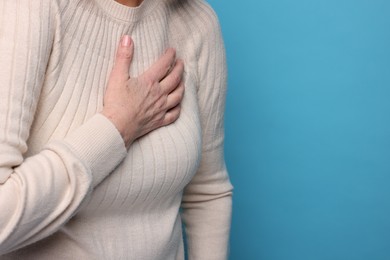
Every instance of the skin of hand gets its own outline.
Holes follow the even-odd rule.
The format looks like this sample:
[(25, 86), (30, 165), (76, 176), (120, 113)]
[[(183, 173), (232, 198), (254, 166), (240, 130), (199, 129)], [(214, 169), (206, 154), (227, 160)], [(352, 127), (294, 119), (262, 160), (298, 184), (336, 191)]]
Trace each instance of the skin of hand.
[(103, 109), (101, 113), (109, 119), (116, 127), (121, 134), (127, 148), (128, 148), (134, 140), (156, 129), (170, 124), (176, 121), (179, 117), (181, 108), (180, 105), (184, 95), (184, 84), (182, 80), (184, 69), (184, 64), (182, 60), (176, 58), (176, 53), (174, 49), (170, 48), (149, 68), (143, 73), (137, 77), (130, 77), (129, 71), (134, 49), (134, 44), (130, 36), (126, 35), (122, 37), (117, 51), (113, 68), (110, 75), (104, 98)]

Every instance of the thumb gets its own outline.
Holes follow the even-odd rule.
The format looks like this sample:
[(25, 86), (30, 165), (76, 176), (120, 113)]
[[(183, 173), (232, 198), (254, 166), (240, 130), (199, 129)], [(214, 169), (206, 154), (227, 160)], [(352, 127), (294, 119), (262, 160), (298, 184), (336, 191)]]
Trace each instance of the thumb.
[(121, 39), (120, 43), (117, 50), (115, 61), (115, 63), (113, 67), (113, 71), (112, 71), (115, 76), (122, 80), (128, 80), (130, 76), (129, 75), (130, 66), (133, 55), (134, 45), (133, 47), (133, 42), (130, 36), (128, 35), (124, 35)]

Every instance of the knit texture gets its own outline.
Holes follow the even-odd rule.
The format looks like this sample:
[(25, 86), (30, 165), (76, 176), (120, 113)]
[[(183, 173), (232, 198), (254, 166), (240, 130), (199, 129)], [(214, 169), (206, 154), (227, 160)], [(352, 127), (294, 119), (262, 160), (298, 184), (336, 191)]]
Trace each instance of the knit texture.
[[(151, 260), (184, 259), (182, 220), (188, 245), (188, 255), (191, 260), (227, 260), (233, 188), (228, 177), (223, 156), (223, 116), (225, 103), (226, 77), (225, 55), (218, 21), (212, 9), (202, 0), (144, 0), (139, 7), (130, 8), (111, 0), (1, 0), (0, 5), (0, 254), (0, 259), (119, 259)], [(176, 48), (177, 56), (185, 61), (185, 93), (180, 118), (173, 124), (158, 129), (135, 141), (128, 150), (115, 126), (101, 114), (105, 89), (120, 38), (127, 33), (133, 38), (135, 51), (130, 71), (131, 76), (139, 75), (158, 59), (168, 47)]]

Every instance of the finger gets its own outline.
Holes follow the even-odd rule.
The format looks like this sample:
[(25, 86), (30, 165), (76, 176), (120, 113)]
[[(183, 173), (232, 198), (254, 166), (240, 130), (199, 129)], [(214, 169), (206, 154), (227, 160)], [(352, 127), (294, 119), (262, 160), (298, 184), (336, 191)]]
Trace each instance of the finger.
[(184, 64), (182, 60), (177, 60), (172, 70), (160, 83), (161, 86), (164, 92), (165, 93), (169, 93), (173, 91), (180, 83), (182, 79), (184, 70)]
[(130, 65), (132, 60), (134, 48), (132, 39), (128, 35), (124, 35), (121, 39), (120, 43), (118, 47), (112, 72), (114, 75), (114, 77), (116, 77), (120, 80), (128, 80), (130, 76), (129, 75)]
[(164, 54), (146, 71), (145, 70), (144, 76), (148, 77), (150, 79), (155, 82), (158, 82), (166, 76), (175, 60), (176, 56), (176, 51), (172, 48), (168, 48)]
[(180, 104), (176, 106), (168, 111), (165, 115), (163, 121), (163, 125), (167, 125), (172, 123), (176, 121), (179, 118), (181, 109), (181, 105)]
[(167, 110), (169, 110), (175, 107), (179, 104), (180, 104), (183, 99), (185, 90), (184, 84), (185, 83), (181, 82), (178, 87), (167, 96), (166, 107)]

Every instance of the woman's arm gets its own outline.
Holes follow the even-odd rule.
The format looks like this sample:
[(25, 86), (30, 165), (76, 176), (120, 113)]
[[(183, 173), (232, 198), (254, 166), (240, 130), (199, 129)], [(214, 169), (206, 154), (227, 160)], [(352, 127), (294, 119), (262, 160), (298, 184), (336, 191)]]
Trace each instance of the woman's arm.
[(28, 150), (27, 141), (37, 105), (55, 35), (58, 11), (56, 1), (40, 0), (6, 0), (0, 2), (0, 163), (0, 255), (43, 238), (54, 232), (73, 215), (94, 184), (99, 182), (124, 158), (126, 151), (122, 138), (112, 123), (102, 115), (97, 115), (65, 139), (49, 143), (39, 154), (26, 159), (23, 154)]
[(227, 259), (229, 250), (228, 246), (231, 220), (232, 194), (232, 187), (226, 170), (223, 153), (223, 145), (224, 135), (223, 124), (226, 87), (226, 65), (224, 47), (218, 22), (214, 13), (210, 9), (199, 57), (199, 81), (200, 85), (198, 90), (203, 136), (202, 158), (199, 170), (185, 189), (182, 202), (182, 216), (185, 226), (188, 248), (188, 255), (190, 260), (223, 260)]
[[(175, 59), (175, 51), (170, 49), (144, 73), (136, 78), (130, 78), (128, 74), (133, 50), (132, 40), (128, 37), (124, 37), (118, 49), (114, 65), (104, 98), (104, 107), (102, 113), (98, 113), (63, 139), (49, 142), (40, 152), (33, 156), (25, 158), (29, 133), (34, 116), (37, 110), (38, 102), (46, 71), (59, 20), (59, 11), (55, 0), (0, 0), (0, 183), (0, 256), (46, 237), (55, 232), (77, 212), (82, 202), (92, 189), (114, 170), (126, 155), (126, 145), (130, 145), (133, 140), (159, 127), (172, 123), (178, 118), (183, 87), (181, 80), (183, 69), (183, 63)], [(166, 75), (171, 66), (175, 67)]]

